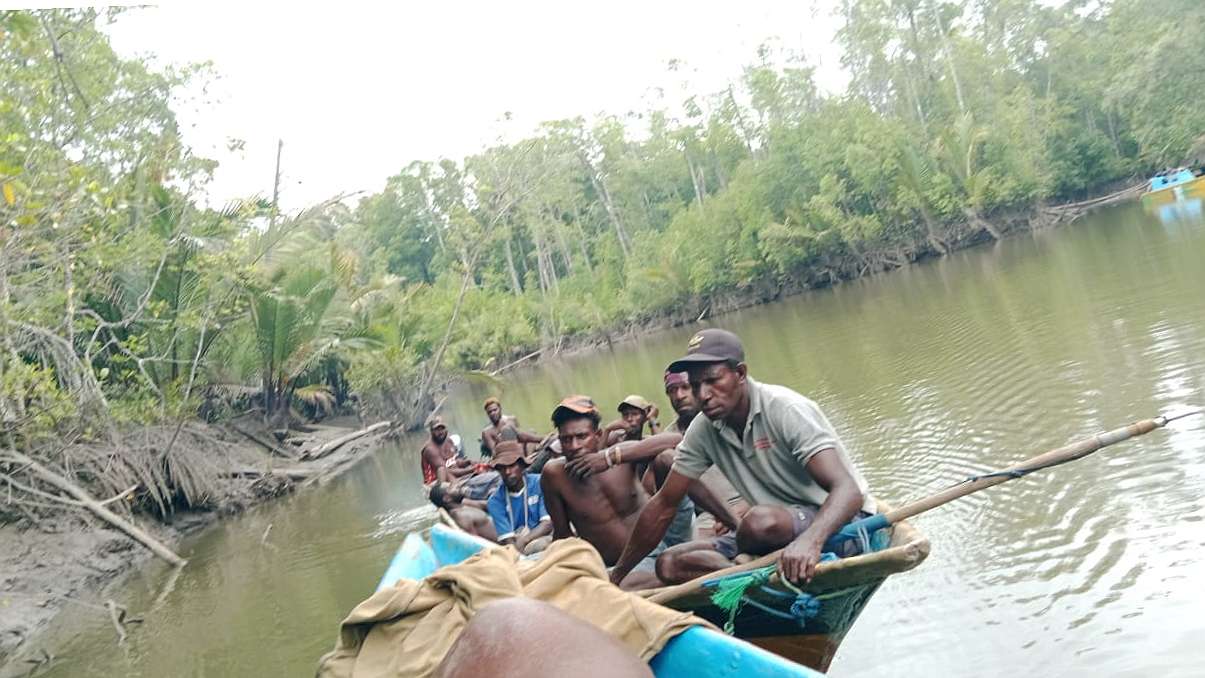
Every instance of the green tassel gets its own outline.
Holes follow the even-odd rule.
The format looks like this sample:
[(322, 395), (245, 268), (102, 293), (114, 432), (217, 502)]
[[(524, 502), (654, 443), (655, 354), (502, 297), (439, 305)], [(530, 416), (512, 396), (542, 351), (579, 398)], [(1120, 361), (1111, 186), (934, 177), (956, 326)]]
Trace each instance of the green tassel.
[(761, 569), (725, 577), (715, 582), (715, 590), (710, 597), (712, 603), (721, 610), (728, 613), (728, 618), (724, 626), (725, 633), (734, 634), (735, 618), (744, 599), (744, 594), (750, 587), (767, 583), (775, 569), (774, 565)]

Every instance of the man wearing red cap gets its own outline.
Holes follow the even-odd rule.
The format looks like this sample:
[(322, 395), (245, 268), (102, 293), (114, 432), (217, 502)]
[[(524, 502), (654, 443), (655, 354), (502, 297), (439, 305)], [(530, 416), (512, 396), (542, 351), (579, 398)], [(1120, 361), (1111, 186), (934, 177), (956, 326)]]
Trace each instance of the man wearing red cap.
[[(743, 347), (737, 335), (720, 329), (707, 329), (695, 334), (688, 343), (687, 355), (669, 365), (669, 372), (686, 371), (701, 414), (691, 422), (677, 451), (673, 469), (659, 491), (644, 507), (611, 574), (616, 583), (657, 546), (673, 518), (676, 507), (692, 482), (712, 466), (717, 466), (752, 507), (744, 517), (736, 534), (683, 544), (666, 551), (658, 560), (657, 573), (664, 582), (685, 581), (731, 565), (736, 553), (765, 554), (783, 547), (778, 569), (787, 580), (806, 582), (812, 578), (826, 539), (861, 512), (873, 513), (875, 508), (863, 478), (850, 461), (840, 439), (816, 403), (788, 388), (759, 383), (749, 377)], [(854, 539), (840, 555), (851, 555), (859, 546)]]
[[(569, 396), (553, 410), (552, 421), (556, 428), (563, 456), (549, 461), (540, 475), (545, 504), (553, 526), (553, 540), (577, 535), (595, 546), (606, 565), (613, 564), (621, 552), (638, 513), (648, 498), (633, 464), (617, 462), (615, 454), (650, 447), (654, 453), (672, 448), (679, 436), (665, 433), (668, 439), (657, 436), (634, 443), (626, 443), (606, 449), (606, 460), (601, 471), (585, 467), (574, 473), (568, 467), (588, 457), (598, 458), (602, 440), (601, 417), (592, 400), (586, 396)], [(654, 572), (655, 555), (645, 559), (620, 585), (628, 589), (656, 586), (659, 582)]]

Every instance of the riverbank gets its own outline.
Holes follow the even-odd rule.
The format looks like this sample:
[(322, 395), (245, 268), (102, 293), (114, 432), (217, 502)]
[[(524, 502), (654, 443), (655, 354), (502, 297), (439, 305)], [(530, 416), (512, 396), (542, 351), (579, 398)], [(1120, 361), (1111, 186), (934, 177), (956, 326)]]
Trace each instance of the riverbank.
[(862, 253), (828, 261), (822, 266), (799, 269), (788, 276), (759, 279), (740, 289), (682, 299), (676, 304), (606, 328), (562, 336), (554, 346), (518, 346), (494, 362), (503, 365), (490, 373), (495, 376), (511, 369), (565, 356), (574, 355), (619, 343), (627, 343), (660, 331), (684, 326), (729, 313), (774, 302), (848, 281), (883, 273), (966, 249), (996, 243), (1016, 235), (1066, 226), (1095, 211), (1137, 198), (1147, 183), (1133, 177), (1102, 185), (1069, 203), (1003, 211), (979, 217), (980, 223), (990, 219), (999, 237), (969, 221), (938, 225), (940, 241), (948, 248), (944, 255), (923, 239), (887, 250)]
[[(107, 592), (155, 556), (150, 551), (81, 507), (42, 515), (30, 512), (24, 522), (0, 526), (0, 665), (0, 676), (23, 676), (54, 656), (54, 650), (39, 641), (60, 615), (68, 613), (109, 616)], [(236, 422), (222, 426), (191, 425), (184, 430), (177, 447), (180, 454), (206, 455), (213, 483), (206, 496), (194, 498), (194, 509), (169, 512), (162, 522), (138, 513), (137, 525), (168, 547), (175, 548), (183, 539), (225, 518), (299, 489), (324, 483), (351, 468), (391, 433), (388, 425), (363, 428), (351, 417), (310, 426), (276, 445)], [(113, 497), (114, 503), (134, 501), (132, 491), (128, 497)], [(113, 600), (114, 607), (120, 609), (121, 600)]]

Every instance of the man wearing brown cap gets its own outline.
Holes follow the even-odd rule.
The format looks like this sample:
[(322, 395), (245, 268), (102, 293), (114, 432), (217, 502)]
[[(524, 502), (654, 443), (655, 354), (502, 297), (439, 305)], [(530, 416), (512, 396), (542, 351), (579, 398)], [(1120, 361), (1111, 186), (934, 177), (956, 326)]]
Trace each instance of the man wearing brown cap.
[(429, 485), (435, 482), (449, 482), (472, 474), (474, 470), (473, 464), (460, 454), (455, 444), (450, 438), (446, 424), (441, 416), (433, 416), (429, 423), (430, 438), (425, 443), (420, 453), (424, 485)]
[[(672, 409), (677, 416), (667, 429), (683, 434), (699, 413), (689, 382), (688, 373), (666, 371), (664, 375), (664, 388)], [(738, 521), (750, 507), (716, 467), (713, 466), (701, 475), (700, 480), (718, 500), (723, 501)], [(723, 522), (710, 512), (699, 507), (695, 528), (697, 533), (705, 539), (722, 534)], [(670, 532), (674, 531), (671, 525)]]
[[(806, 582), (812, 578), (826, 539), (861, 512), (873, 513), (875, 508), (863, 478), (850, 461), (839, 438), (817, 404), (788, 388), (759, 383), (749, 377), (743, 347), (737, 335), (720, 329), (707, 329), (695, 334), (688, 343), (687, 355), (669, 365), (669, 372), (686, 371), (701, 414), (691, 422), (678, 448), (673, 469), (656, 495), (646, 504), (611, 575), (616, 583), (658, 545), (691, 481), (715, 465), (752, 506), (735, 534), (683, 544), (663, 553), (656, 565), (662, 580), (676, 582), (688, 580), (731, 565), (736, 553), (765, 554), (783, 547), (778, 570), (790, 581)], [(860, 546), (853, 540), (841, 555), (851, 555)]]
[(527, 465), (521, 445), (514, 441), (500, 441), (495, 448), (495, 453), (490, 463), (501, 474), (503, 482), (487, 500), (487, 510), (497, 533), (497, 541), (502, 544), (513, 544), (521, 553), (525, 553), (542, 538), (552, 534), (552, 525), (545, 507), (539, 476), (526, 473)]

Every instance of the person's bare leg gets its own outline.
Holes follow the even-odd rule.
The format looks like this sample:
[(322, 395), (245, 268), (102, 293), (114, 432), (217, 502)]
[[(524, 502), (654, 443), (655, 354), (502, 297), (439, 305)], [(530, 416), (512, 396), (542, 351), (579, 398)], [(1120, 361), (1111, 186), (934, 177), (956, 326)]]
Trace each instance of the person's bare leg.
[(645, 663), (613, 637), (597, 628), (544, 602), (528, 598), (517, 597), (491, 603), (476, 613), (466, 626), (435, 672), (436, 678), (476, 678), (483, 675), (492, 678), (612, 678), (652, 678), (653, 674)]
[(733, 565), (731, 561), (715, 550), (713, 542), (709, 540), (700, 540), (683, 543), (666, 549), (657, 559), (656, 568), (658, 578), (668, 584), (681, 583)]
[(632, 571), (620, 582), (620, 588), (625, 591), (634, 591), (661, 587), (663, 583), (654, 572), (644, 571)]
[(744, 516), (736, 533), (737, 548), (739, 553), (758, 555), (764, 555), (786, 546), (795, 538), (795, 523), (790, 509), (781, 506), (759, 505), (751, 508)]

